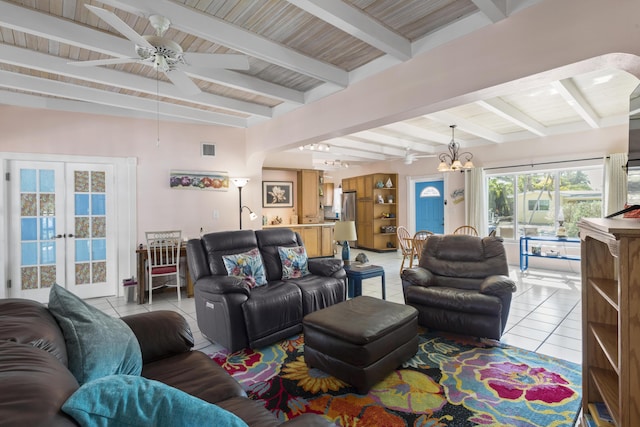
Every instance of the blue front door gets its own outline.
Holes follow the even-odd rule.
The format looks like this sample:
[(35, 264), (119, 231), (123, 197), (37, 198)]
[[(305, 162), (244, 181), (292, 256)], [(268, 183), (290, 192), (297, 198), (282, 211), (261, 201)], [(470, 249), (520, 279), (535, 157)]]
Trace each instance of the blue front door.
[(444, 185), (442, 180), (437, 181), (421, 182), (415, 183), (415, 208), (416, 230), (426, 230), (438, 234), (444, 233), (444, 196), (443, 191)]

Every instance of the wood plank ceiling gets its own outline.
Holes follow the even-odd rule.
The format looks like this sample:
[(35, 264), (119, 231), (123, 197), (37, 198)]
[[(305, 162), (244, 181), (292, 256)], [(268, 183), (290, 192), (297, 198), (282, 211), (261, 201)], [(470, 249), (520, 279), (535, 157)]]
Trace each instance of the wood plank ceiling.
[[(162, 119), (248, 128), (341, 90), (360, 79), (392, 67), (445, 42), (505, 19), (540, 0), (126, 0), (1, 0), (0, 5), (0, 103), (72, 111), (155, 118), (160, 110)], [(617, 93), (629, 93), (638, 80), (626, 74), (608, 71), (581, 75), (532, 90), (502, 96), (327, 141), (332, 155), (317, 153), (318, 167), (336, 155), (353, 163), (405, 158), (407, 154), (424, 155), (438, 151), (451, 140), (450, 124), (457, 123), (456, 138), (466, 145), (501, 142), (621, 123), (628, 113), (628, 104), (614, 102)], [(68, 62), (137, 57), (133, 42), (87, 8), (85, 4), (113, 12), (139, 35), (155, 34), (148, 16), (156, 14), (170, 18), (171, 24), (164, 37), (180, 45), (188, 62), (190, 53), (246, 55), (250, 69), (235, 70), (184, 65), (179, 66), (202, 92), (191, 96), (176, 86), (152, 65), (134, 62), (94, 67), (76, 67)]]

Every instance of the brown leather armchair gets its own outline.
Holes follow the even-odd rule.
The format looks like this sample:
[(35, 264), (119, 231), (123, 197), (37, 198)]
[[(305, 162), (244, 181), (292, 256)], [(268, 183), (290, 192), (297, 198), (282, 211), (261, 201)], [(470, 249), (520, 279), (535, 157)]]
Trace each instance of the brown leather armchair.
[(401, 274), (405, 303), (416, 308), (419, 312), (418, 323), (429, 328), (480, 337), (501, 339), (508, 318), (512, 296), (516, 289), (514, 281), (510, 279), (503, 243), (500, 237), (480, 237), (464, 235), (435, 235), (430, 237), (423, 250), (418, 267), (406, 269)]

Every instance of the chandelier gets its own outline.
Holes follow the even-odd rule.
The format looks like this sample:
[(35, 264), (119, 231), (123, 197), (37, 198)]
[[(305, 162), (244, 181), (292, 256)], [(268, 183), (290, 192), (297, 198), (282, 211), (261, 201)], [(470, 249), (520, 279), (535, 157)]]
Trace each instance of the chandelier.
[(437, 169), (440, 172), (456, 171), (458, 170), (462, 171), (474, 168), (472, 161), (473, 155), (469, 152), (464, 152), (460, 153), (460, 144), (454, 140), (454, 132), (457, 125), (450, 125), (452, 136), (450, 143), (448, 145), (449, 153), (440, 153), (438, 156), (440, 163)]

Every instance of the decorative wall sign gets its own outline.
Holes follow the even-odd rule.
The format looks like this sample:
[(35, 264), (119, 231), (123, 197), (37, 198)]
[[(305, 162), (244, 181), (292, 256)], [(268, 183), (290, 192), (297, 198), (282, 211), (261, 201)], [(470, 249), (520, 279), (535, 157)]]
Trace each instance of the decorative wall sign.
[(455, 189), (451, 194), (452, 199), (454, 204), (458, 204), (464, 201), (464, 188), (458, 188), (460, 189)]
[(293, 194), (292, 196), (293, 185), (293, 181), (263, 181), (263, 207), (267, 208), (270, 207), (293, 207)]
[(176, 189), (196, 189), (216, 191), (228, 191), (229, 187), (229, 177), (227, 172), (211, 171), (213, 172), (201, 171), (170, 171), (170, 187)]

